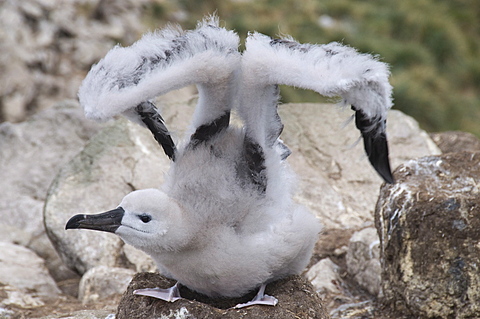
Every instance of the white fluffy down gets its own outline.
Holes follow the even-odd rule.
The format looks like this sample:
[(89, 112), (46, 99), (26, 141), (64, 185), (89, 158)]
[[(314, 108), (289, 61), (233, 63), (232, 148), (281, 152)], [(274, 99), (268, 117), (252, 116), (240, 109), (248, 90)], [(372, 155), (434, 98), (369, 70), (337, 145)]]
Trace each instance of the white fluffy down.
[[(242, 295), (264, 283), (292, 274), (300, 273), (308, 263), (320, 230), (319, 221), (302, 206), (293, 201), (294, 177), (285, 162), (281, 162), (277, 154), (271, 157), (269, 162), (267, 194), (258, 194), (253, 188), (247, 187), (237, 178), (235, 167), (238, 163), (243, 140), (243, 130), (231, 128), (213, 142), (182, 154), (172, 167), (161, 190), (152, 189), (136, 191), (126, 196), (120, 205), (126, 210), (121, 226), (116, 233), (126, 242), (149, 253), (157, 263), (164, 274), (197, 291), (210, 296), (236, 297)], [(149, 214), (153, 219), (147, 223), (142, 222), (138, 215)]]

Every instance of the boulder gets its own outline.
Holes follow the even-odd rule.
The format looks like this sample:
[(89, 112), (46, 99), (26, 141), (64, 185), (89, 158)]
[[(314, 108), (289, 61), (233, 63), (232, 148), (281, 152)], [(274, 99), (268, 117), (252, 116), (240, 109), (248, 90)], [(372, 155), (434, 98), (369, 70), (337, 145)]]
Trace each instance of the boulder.
[(314, 265), (307, 271), (306, 276), (309, 281), (313, 286), (316, 292), (323, 296), (329, 294), (333, 294), (333, 295), (342, 293), (341, 284), (342, 280), (339, 273), (339, 266), (334, 263), (330, 258), (324, 258), (318, 262)]
[(72, 157), (82, 149), (88, 139), (98, 131), (98, 126), (94, 123), (85, 119), (77, 101), (68, 100), (59, 103), (49, 109), (32, 116), (28, 121), (16, 124), (5, 122), (0, 125), (0, 148), (2, 152), (0, 159), (0, 177), (2, 184), (0, 195), (0, 214), (3, 218), (0, 222), (0, 241), (15, 243), (31, 248), (41, 257), (47, 260), (47, 268), (60, 280), (73, 276), (66, 268), (62, 267), (58, 255), (45, 234), (42, 211), (48, 188), (61, 166), (65, 165)]
[(480, 153), (463, 152), (446, 154), (439, 156), (431, 156), (409, 161), (397, 169), (394, 174), (398, 183), (391, 185), (383, 185), (376, 209), (376, 224), (381, 240), (380, 248), (383, 272), (382, 282), (385, 305), (401, 313), (417, 318), (476, 318), (480, 316), (480, 274), (479, 270), (480, 248), (480, 203), (479, 199), (480, 161)]
[(137, 39), (146, 29), (142, 15), (146, 12), (151, 1), (145, 0), (122, 0), (118, 1), (84, 0), (57, 1), (45, 0), (24, 0), (20, 1), (2, 1), (0, 13), (0, 30), (8, 30), (8, 32), (0, 32), (0, 65), (2, 72), (0, 79), (0, 121), (16, 122), (25, 120), (32, 111), (36, 111), (49, 107), (56, 101), (68, 98), (75, 98), (78, 87), (90, 67), (106, 54), (108, 50), (118, 43), (130, 44)]
[[(340, 111), (332, 104), (286, 104), (280, 106), (279, 112), (285, 126), (282, 138), (286, 145), (293, 151), (288, 161), (299, 177), (299, 190), (296, 199), (305, 205), (320, 218), (326, 228), (347, 229), (358, 229), (373, 225), (373, 213), (382, 180), (370, 165), (364, 151), (362, 141), (359, 141), (360, 135), (353, 122), (345, 125), (347, 119), (353, 114), (349, 111)], [(419, 128), (418, 123), (412, 118), (396, 110), (391, 110), (388, 115), (387, 129), (392, 169), (409, 159), (441, 153), (425, 132)]]
[(121, 296), (125, 291), (134, 275), (135, 271), (128, 269), (102, 266), (98, 266), (88, 270), (82, 277), (79, 287), (79, 298), (83, 304), (95, 303), (101, 300), (105, 301), (107, 299), (111, 300), (114, 303), (118, 302)]
[(441, 150), (444, 153), (452, 153), (468, 151), (469, 152), (480, 152), (480, 139), (471, 133), (458, 131), (448, 131), (446, 132), (430, 133), (429, 135)]
[(36, 236), (44, 232), (43, 221), (41, 212), (48, 188), (57, 173), (62, 166), (69, 162), (72, 157), (81, 150), (90, 137), (94, 135), (98, 130), (97, 124), (85, 119), (77, 101), (68, 100), (57, 104), (51, 108), (35, 115), (25, 122), (14, 124), (7, 122), (0, 124), (0, 148), (2, 152), (0, 159), (0, 178), (5, 186), (0, 193), (0, 213), (3, 217), (1, 222), (19, 229), (26, 233)]
[(0, 287), (9, 286), (16, 288), (15, 291), (21, 291), (41, 297), (54, 298), (60, 293), (60, 291), (46, 269), (44, 261), (33, 252), (27, 248), (17, 245), (4, 242), (0, 242)]
[(371, 295), (376, 296), (379, 294), (381, 287), (381, 271), (380, 252), (379, 248), (380, 242), (375, 227), (369, 227), (354, 233), (350, 239), (346, 259), (347, 271), (360, 286), (368, 291)]
[(208, 318), (212, 319), (219, 318), (225, 319), (234, 318), (280, 318), (303, 318), (307, 319), (320, 318), (329, 318), (319, 297), (308, 282), (300, 276), (294, 276), (268, 284), (265, 293), (275, 296), (279, 301), (275, 307), (267, 306), (256, 306), (240, 309), (232, 309), (236, 304), (249, 301), (255, 296), (255, 291), (242, 298), (230, 299), (212, 299), (189, 290), (185, 287), (181, 287), (181, 293), (186, 299), (179, 300), (173, 303), (169, 303), (164, 301), (149, 297), (133, 295), (133, 290), (152, 287), (168, 288), (176, 282), (154, 273), (139, 273), (133, 278), (118, 307), (116, 319), (156, 318), (160, 317), (171, 318)]

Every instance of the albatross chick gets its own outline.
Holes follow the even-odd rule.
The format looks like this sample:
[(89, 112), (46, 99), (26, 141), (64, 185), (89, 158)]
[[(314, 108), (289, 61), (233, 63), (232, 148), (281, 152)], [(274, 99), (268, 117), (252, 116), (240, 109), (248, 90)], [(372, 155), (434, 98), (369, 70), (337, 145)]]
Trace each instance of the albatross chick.
[[(308, 263), (321, 228), (316, 218), (292, 199), (295, 189), (295, 178), (286, 161), (290, 151), (279, 137), (283, 128), (277, 109), (279, 96), (278, 83), (315, 90), (324, 96), (339, 96), (354, 110), (355, 122), (362, 135), (366, 152), (371, 163), (386, 182), (392, 182), (385, 129), (386, 113), (391, 106), (391, 87), (388, 82), (388, 67), (374, 58), (337, 43), (322, 45), (299, 44), (290, 38), (274, 39), (258, 33), (249, 34), (243, 54), (238, 51), (238, 35), (219, 26), (217, 17), (209, 17), (200, 22), (195, 30), (187, 31), (172, 27), (146, 35), (130, 47), (115, 47), (97, 64), (93, 66), (80, 87), (79, 100), (88, 118), (103, 121), (120, 114), (148, 128), (172, 162), (164, 184), (157, 189), (138, 190), (126, 195), (118, 207), (108, 212), (94, 215), (76, 215), (67, 222), (66, 229), (88, 229), (115, 233), (128, 243), (152, 256), (162, 274), (179, 282), (169, 289), (148, 288), (137, 290), (135, 294), (150, 296), (169, 301), (180, 299), (179, 284), (211, 297), (238, 297), (258, 288), (258, 295), (250, 302), (236, 306), (243, 307), (257, 304), (276, 305), (277, 299), (264, 294), (265, 284), (289, 275), (300, 273)], [(190, 128), (184, 140), (176, 146), (159, 112), (150, 100), (159, 95), (195, 83), (200, 94)], [(237, 112), (243, 121), (243, 127), (235, 127), (229, 122), (231, 110)]]

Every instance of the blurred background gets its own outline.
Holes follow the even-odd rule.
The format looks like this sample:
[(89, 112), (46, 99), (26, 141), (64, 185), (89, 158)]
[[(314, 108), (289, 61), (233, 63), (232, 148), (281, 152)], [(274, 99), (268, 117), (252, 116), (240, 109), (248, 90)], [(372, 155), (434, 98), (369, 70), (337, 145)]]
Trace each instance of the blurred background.
[[(394, 107), (414, 117), (426, 131), (462, 130), (480, 135), (480, 1), (476, 0), (225, 0), (192, 1), (188, 0), (0, 0), (0, 122), (7, 121), (15, 122), (24, 121), (28, 116), (65, 98), (75, 98), (81, 81), (92, 65), (105, 55), (115, 44), (130, 45), (146, 31), (162, 27), (169, 22), (180, 24), (184, 28), (194, 28), (197, 21), (207, 14), (217, 12), (224, 27), (236, 30), (243, 40), (248, 31), (257, 31), (273, 36), (288, 34), (300, 42), (321, 43), (337, 41), (354, 47), (363, 52), (379, 55), (381, 60), (391, 65), (391, 82), (394, 87)], [(282, 88), (282, 102), (325, 102), (317, 93), (290, 88)]]

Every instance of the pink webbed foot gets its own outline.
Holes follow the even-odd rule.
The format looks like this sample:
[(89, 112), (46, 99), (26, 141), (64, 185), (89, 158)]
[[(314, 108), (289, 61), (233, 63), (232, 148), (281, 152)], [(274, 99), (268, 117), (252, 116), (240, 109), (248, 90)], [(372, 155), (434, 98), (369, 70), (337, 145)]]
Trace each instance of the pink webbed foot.
[(182, 299), (179, 289), (179, 284), (178, 282), (173, 286), (171, 287), (166, 289), (160, 288), (153, 288), (139, 289), (134, 291), (133, 294), (138, 295), (153, 297), (159, 299), (169, 302), (173, 302)]
[(238, 309), (243, 308), (255, 305), (266, 305), (273, 306), (277, 305), (278, 301), (275, 297), (264, 294), (266, 284), (262, 284), (256, 296), (250, 301), (246, 303), (240, 304), (238, 304), (233, 308)]

